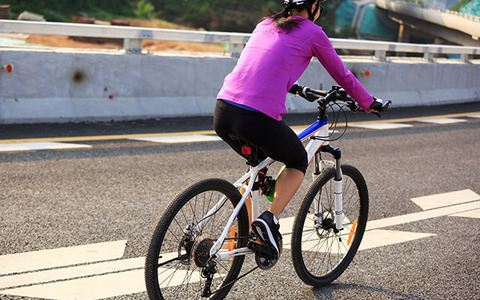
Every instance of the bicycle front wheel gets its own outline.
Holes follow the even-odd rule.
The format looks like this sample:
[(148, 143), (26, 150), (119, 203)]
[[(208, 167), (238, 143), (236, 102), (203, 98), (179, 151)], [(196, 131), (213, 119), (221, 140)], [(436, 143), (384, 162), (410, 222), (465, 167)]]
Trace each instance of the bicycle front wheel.
[[(145, 279), (147, 291), (150, 299), (200, 299), (205, 288), (206, 279), (202, 271), (206, 265), (214, 261), (215, 271), (211, 285), (212, 299), (223, 299), (232, 286), (239, 273), (245, 256), (237, 256), (220, 260), (210, 258), (209, 250), (220, 236), (227, 223), (231, 213), (242, 197), (239, 191), (229, 182), (219, 179), (208, 179), (192, 185), (176, 196), (165, 210), (158, 223), (151, 238), (145, 262)], [(226, 241), (220, 251), (227, 251), (246, 246), (249, 227), (247, 210), (243, 206), (234, 223), (230, 228)], [(207, 217), (208, 211), (214, 211), (211, 215)]]
[(326, 168), (311, 185), (306, 193), (295, 218), (292, 235), (292, 258), (295, 269), (298, 275), (306, 284), (314, 286), (323, 286), (330, 283), (341, 275), (352, 261), (358, 249), (365, 230), (368, 216), (368, 190), (362, 174), (355, 167), (348, 165), (342, 165), (343, 181), (342, 187), (343, 193), (343, 231), (335, 230), (336, 217), (335, 212), (335, 194), (334, 184), (335, 168)]

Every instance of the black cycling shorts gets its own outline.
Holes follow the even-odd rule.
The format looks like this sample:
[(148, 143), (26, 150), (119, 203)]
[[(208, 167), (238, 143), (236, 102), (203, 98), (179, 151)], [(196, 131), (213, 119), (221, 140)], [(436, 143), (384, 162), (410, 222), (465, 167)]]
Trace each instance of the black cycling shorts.
[(238, 154), (242, 155), (241, 145), (238, 141), (231, 138), (230, 134), (237, 136), (258, 147), (263, 153), (260, 154), (263, 158), (267, 156), (277, 161), (283, 162), (287, 168), (294, 168), (305, 173), (308, 166), (307, 155), (305, 148), (296, 134), (285, 122), (276, 120), (262, 113), (241, 108), (221, 100), (217, 100), (214, 116), (214, 128), (217, 134), (235, 150)]

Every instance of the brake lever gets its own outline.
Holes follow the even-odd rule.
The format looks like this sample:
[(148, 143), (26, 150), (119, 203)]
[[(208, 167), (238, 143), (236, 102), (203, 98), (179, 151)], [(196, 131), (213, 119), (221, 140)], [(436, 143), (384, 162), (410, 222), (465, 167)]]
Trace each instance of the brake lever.
[(354, 113), (358, 113), (360, 111), (360, 107), (356, 102), (352, 101), (353, 102), (347, 102), (347, 105), (350, 110)]

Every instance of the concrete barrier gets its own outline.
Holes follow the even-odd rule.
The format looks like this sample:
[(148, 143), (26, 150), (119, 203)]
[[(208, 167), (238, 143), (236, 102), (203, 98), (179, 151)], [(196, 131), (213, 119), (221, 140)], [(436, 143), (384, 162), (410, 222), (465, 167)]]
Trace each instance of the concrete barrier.
[[(216, 96), (225, 76), (233, 69), (237, 59), (220, 55), (191, 56), (147, 54), (141, 55), (126, 55), (120, 51), (81, 51), (2, 49), (0, 53), (0, 66), (12, 64), (13, 72), (0, 72), (0, 124), (21, 123), (99, 121), (212, 115)], [(400, 59), (385, 61), (377, 61), (367, 58), (344, 58), (347, 67), (354, 72), (369, 91), (378, 97), (392, 99), (395, 107), (469, 102), (480, 100), (480, 62), (475, 60), (468, 63), (452, 60), (447, 60), (430, 63), (420, 59)], [(328, 89), (334, 82), (317, 61), (313, 61), (299, 82), (314, 88)], [(289, 112), (302, 112), (315, 111), (314, 105), (289, 96), (286, 101)]]

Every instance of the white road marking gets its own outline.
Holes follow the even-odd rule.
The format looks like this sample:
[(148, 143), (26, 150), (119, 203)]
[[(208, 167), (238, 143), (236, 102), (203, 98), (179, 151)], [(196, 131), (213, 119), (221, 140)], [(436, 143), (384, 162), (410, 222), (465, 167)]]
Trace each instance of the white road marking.
[(204, 142), (217, 141), (221, 140), (218, 136), (210, 135), (181, 135), (177, 136), (163, 136), (153, 137), (137, 138), (133, 138), (129, 140), (147, 141), (150, 142), (165, 143), (172, 144), (177, 143), (181, 143)]
[(460, 213), (453, 214), (449, 216), (461, 217), (472, 218), (480, 218), (480, 209), (476, 209), (478, 210), (473, 210)]
[(424, 210), (425, 210), (447, 206), (479, 200), (480, 200), (480, 196), (474, 192), (468, 189), (464, 190), (452, 192), (433, 195), (422, 197), (414, 198), (410, 199)]
[(93, 147), (89, 145), (79, 144), (68, 143), (50, 142), (30, 142), (28, 143), (12, 143), (0, 144), (0, 152), (15, 151), (21, 151), (44, 150), (51, 150), (70, 149), (91, 148)]
[(49, 299), (76, 300), (92, 300), (143, 292), (145, 291), (144, 273), (143, 268), (139, 270), (135, 270), (92, 277), (31, 286), (1, 291), (2, 294), (29, 297)]
[[(123, 256), (126, 240), (104, 243), (0, 256), (0, 294), (49, 299), (63, 299), (67, 300), (100, 299), (136, 293), (145, 291), (143, 276), (143, 257), (105, 262), (100, 261), (118, 259)], [(382, 219), (369, 221), (359, 250), (363, 250), (436, 236), (436, 234), (387, 230), (381, 228), (445, 216), (480, 218), (480, 196), (469, 189), (450, 193), (417, 198), (414, 199), (428, 210), (410, 214)], [(161, 285), (180, 285), (188, 274), (191, 283), (200, 280), (200, 275), (197, 271), (190, 274), (187, 270), (175, 271), (161, 268), (159, 272), (161, 278)], [(284, 248), (290, 248), (290, 238), (285, 236), (291, 234), (294, 217), (281, 219), (281, 233), (284, 235)], [(318, 245), (316, 239), (316, 235), (312, 235), (312, 240), (304, 243), (304, 249), (310, 247), (316, 251), (323, 251), (327, 250), (326, 246)], [(162, 260), (168, 260), (177, 255), (177, 252), (163, 254)], [(330, 251), (340, 244), (328, 245)], [(344, 232), (342, 240), (347, 240), (348, 233)], [(97, 263), (79, 266), (73, 265), (93, 262)], [(31, 273), (13, 274), (27, 271)]]
[(414, 126), (409, 124), (391, 123), (375, 123), (373, 124), (367, 124), (353, 125), (349, 125), (349, 127), (354, 127), (363, 128), (381, 130), (392, 129), (409, 128)]
[[(144, 270), (140, 269), (116, 273), (102, 275), (98, 276), (44, 284), (18, 288), (0, 291), (1, 294), (10, 295), (50, 299), (75, 300), (93, 300), (144, 292), (146, 291), (144, 277)], [(190, 284), (201, 280), (200, 272), (193, 272), (186, 270), (168, 270), (169, 273), (160, 275), (164, 277), (159, 278), (162, 288), (167, 285), (171, 287), (184, 283), (187, 276)], [(159, 274), (166, 270), (159, 269)]]
[(26, 273), (0, 277), (0, 289), (3, 289), (27, 285), (51, 282), (53, 281), (70, 279), (95, 275), (99, 274), (110, 273), (134, 269), (138, 269), (143, 268), (145, 260), (142, 256), (138, 258), (126, 259), (86, 265), (56, 269), (44, 271)]
[(123, 256), (127, 240), (119, 241), (100, 243), (78, 246), (54, 249), (30, 252), (6, 255), (0, 256), (0, 275), (38, 270), (78, 264), (108, 260), (118, 259)]
[(467, 121), (463, 119), (453, 118), (439, 118), (435, 119), (431, 119), (419, 120), (419, 122), (429, 123), (438, 124), (452, 124), (456, 123), (467, 122)]
[[(378, 230), (381, 228), (399, 225), (449, 215), (453, 216), (472, 217), (476, 218), (480, 213), (480, 200), (480, 195), (477, 194), (470, 190), (463, 190), (454, 192), (412, 199), (424, 205), (425, 209), (431, 209), (425, 211), (382, 219), (373, 220), (367, 222), (367, 227), (364, 238), (361, 243), (360, 250), (389, 245), (427, 237), (435, 236), (436, 234), (407, 232), (387, 230)], [(283, 246), (290, 249), (290, 238), (285, 239), (285, 236), (291, 234), (294, 218), (291, 217), (280, 220), (280, 231), (283, 237)], [(308, 242), (312, 248), (316, 242)], [(323, 251), (320, 247), (317, 251)], [(308, 248), (308, 245), (304, 247)]]
[(388, 218), (368, 221), (367, 226), (367, 230), (371, 230), (381, 228), (399, 225), (409, 223), (430, 219), (438, 217), (442, 217), (458, 213), (466, 212), (471, 210), (480, 209), (480, 201), (474, 202), (452, 206), (434, 209), (405, 215), (396, 216)]
[[(359, 251), (406, 242), (434, 236), (437, 234), (408, 232), (402, 231), (387, 230), (375, 229), (377, 230), (366, 231), (359, 248)], [(320, 241), (314, 233), (310, 239), (303, 242), (301, 247), (305, 251), (310, 251), (330, 253), (344, 253), (348, 248), (347, 243), (348, 235), (344, 233), (341, 243), (336, 240), (331, 239), (330, 243), (325, 243), (325, 241)], [(291, 248), (291, 243), (284, 243), (284, 248)]]
[[(47, 137), (43, 142), (35, 142), (13, 143), (9, 142), (3, 143), (0, 139), (0, 152), (17, 152), (22, 151), (45, 150), (75, 149), (88, 148), (92, 148), (91, 145), (67, 143), (69, 141), (89, 141), (88, 137), (80, 137), (76, 138), (66, 138), (64, 142), (49, 142)], [(125, 139), (169, 144), (220, 141), (219, 137), (215, 136), (213, 130), (212, 133), (208, 132), (204, 134), (200, 134), (184, 135), (180, 134), (176, 136), (161, 134), (157, 136), (129, 138), (129, 135), (92, 137), (92, 139), (97, 140)], [(353, 123), (348, 126), (353, 127), (381, 130), (405, 128), (414, 127), (410, 124), (396, 123), (373, 123), (361, 124), (362, 122), (359, 123)], [(422, 122), (440, 124), (449, 124), (463, 122), (467, 122), (467, 120), (456, 118), (438, 118), (434, 119), (416, 120)], [(298, 128), (295, 125), (293, 131), (297, 134), (301, 133), (306, 127), (302, 128)], [(468, 118), (480, 118), (480, 115), (469, 115)], [(401, 119), (399, 122), (403, 122)]]
[(436, 234), (426, 233), (420, 233), (400, 231), (391, 230), (387, 230), (375, 229), (377, 230), (366, 231), (360, 245), (359, 250), (363, 250), (390, 245), (406, 242), (429, 237), (436, 236)]

